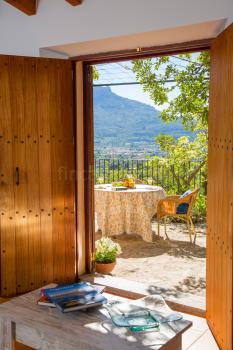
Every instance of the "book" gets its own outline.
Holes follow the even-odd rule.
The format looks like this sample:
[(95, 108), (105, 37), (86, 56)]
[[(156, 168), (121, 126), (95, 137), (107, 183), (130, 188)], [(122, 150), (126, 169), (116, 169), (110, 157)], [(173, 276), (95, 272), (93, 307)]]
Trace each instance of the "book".
[(118, 186), (116, 187), (112, 187), (114, 191), (123, 191), (128, 190), (128, 188), (124, 186)]
[(42, 296), (38, 299), (37, 304), (43, 306), (51, 307), (55, 308), (57, 306), (49, 300), (46, 296)]
[[(100, 305), (107, 299), (98, 297), (97, 296), (104, 292), (105, 286), (98, 285), (93, 285), (89, 283), (85, 282), (77, 282), (79, 283), (65, 284), (59, 285), (55, 287), (51, 288), (43, 288), (41, 291), (41, 297), (38, 299), (37, 304), (42, 306), (53, 307), (53, 308), (57, 307), (63, 309), (62, 302), (66, 303), (70, 303), (74, 306), (71, 308), (66, 307), (71, 311), (78, 310), (95, 306)], [(59, 307), (58, 303), (61, 303), (61, 307)], [(83, 305), (85, 304), (87, 305), (84, 308)], [(63, 312), (68, 312), (67, 310)]]
[(94, 307), (102, 305), (102, 304), (107, 302), (107, 300), (102, 294), (94, 293), (89, 293), (85, 296), (80, 296), (66, 297), (62, 299), (57, 300), (55, 304), (55, 306), (59, 309), (64, 313), (81, 310), (83, 310)]
[(43, 296), (47, 296), (48, 298), (49, 299), (53, 297), (67, 296), (70, 295), (84, 295), (91, 292), (96, 291), (100, 293), (102, 293), (105, 288), (104, 286), (96, 286), (86, 282), (78, 282), (76, 283), (68, 284), (50, 288), (41, 289), (41, 295)]

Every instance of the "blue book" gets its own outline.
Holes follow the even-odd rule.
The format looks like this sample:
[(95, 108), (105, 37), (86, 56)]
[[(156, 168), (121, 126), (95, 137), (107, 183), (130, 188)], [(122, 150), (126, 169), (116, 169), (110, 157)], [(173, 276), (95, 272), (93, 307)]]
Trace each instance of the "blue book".
[(107, 300), (103, 295), (96, 292), (91, 292), (93, 293), (89, 293), (84, 296), (77, 295), (60, 298), (59, 299), (57, 298), (54, 302), (55, 306), (59, 309), (64, 313), (86, 309), (94, 307), (99, 306), (107, 302)]
[(58, 286), (53, 288), (49, 288), (43, 289), (41, 291), (42, 296), (46, 296), (47, 297), (52, 301), (51, 299), (57, 297), (61, 297), (71, 295), (85, 295), (92, 292), (102, 293), (104, 289), (104, 287), (100, 286), (95, 286), (90, 284), (86, 282), (77, 282), (79, 283), (75, 283)]

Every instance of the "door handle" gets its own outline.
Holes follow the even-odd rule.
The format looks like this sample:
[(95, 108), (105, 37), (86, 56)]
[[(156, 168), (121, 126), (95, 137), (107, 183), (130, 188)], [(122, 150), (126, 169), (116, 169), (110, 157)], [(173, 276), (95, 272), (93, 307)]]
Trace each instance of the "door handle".
[(16, 185), (18, 186), (20, 184), (20, 180), (19, 167), (16, 167), (15, 178), (16, 176)]

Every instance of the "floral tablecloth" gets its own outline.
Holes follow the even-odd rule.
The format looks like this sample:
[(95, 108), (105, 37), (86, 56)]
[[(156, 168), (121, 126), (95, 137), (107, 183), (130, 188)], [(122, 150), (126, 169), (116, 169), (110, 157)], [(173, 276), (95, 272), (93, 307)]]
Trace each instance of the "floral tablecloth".
[(156, 214), (158, 201), (166, 196), (163, 188), (157, 186), (143, 185), (136, 185), (136, 189), (129, 189), (122, 191), (117, 191), (112, 188), (111, 184), (106, 184), (104, 185), (95, 185), (95, 210), (97, 214), (97, 220), (99, 228), (102, 230), (102, 235), (110, 236), (124, 233), (131, 234), (131, 233), (138, 234), (147, 242), (152, 242), (153, 238), (151, 223), (152, 217)]

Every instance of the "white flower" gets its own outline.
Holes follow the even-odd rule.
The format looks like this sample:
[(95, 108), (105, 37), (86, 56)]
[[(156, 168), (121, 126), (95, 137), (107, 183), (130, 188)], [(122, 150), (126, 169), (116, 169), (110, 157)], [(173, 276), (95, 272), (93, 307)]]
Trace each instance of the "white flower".
[(122, 251), (120, 246), (119, 244), (114, 242), (108, 237), (102, 237), (102, 238), (96, 241), (95, 244), (96, 252), (99, 253), (113, 252), (115, 251), (117, 255), (121, 254)]

